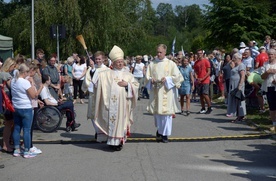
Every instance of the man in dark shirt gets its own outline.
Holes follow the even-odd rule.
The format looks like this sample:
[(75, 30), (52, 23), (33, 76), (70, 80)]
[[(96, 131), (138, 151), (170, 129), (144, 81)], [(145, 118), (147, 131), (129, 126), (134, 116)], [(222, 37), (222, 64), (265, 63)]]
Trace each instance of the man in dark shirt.
[(42, 74), (45, 75), (49, 75), (51, 79), (51, 84), (49, 85), (49, 89), (52, 96), (57, 100), (58, 100), (58, 92), (60, 88), (60, 76), (57, 68), (55, 67), (56, 59), (53, 55), (50, 59), (46, 68), (44, 68)]

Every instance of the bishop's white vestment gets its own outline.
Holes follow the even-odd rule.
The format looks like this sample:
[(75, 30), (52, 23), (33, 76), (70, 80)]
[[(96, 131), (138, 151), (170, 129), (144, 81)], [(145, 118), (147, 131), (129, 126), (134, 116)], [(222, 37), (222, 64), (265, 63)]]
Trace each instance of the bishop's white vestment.
[[(99, 130), (97, 134), (97, 141), (100, 142), (107, 141), (107, 144), (116, 146), (117, 145), (124, 144), (130, 129), (131, 124), (133, 124), (133, 109), (135, 108), (138, 94), (139, 83), (135, 79), (132, 74), (123, 70), (110, 69), (99, 72), (98, 75), (93, 77), (92, 81), (95, 85), (95, 115), (94, 120), (95, 124)], [(127, 87), (119, 87), (118, 82), (123, 80), (129, 83)]]

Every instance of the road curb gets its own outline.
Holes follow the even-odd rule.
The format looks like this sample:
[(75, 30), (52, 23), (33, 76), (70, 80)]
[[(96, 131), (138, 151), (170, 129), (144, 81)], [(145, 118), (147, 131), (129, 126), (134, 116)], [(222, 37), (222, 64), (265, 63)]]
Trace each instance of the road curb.
[[(250, 135), (238, 135), (220, 136), (200, 137), (173, 137), (169, 138), (169, 141), (172, 142), (182, 142), (201, 141), (207, 141), (226, 140), (237, 140), (256, 139), (263, 139), (268, 138), (273, 136), (273, 134), (254, 134)], [(97, 143), (95, 139), (89, 139), (85, 140), (33, 140), (33, 143), (40, 144), (70, 144), (74, 143), (78, 144), (93, 143)], [(156, 138), (154, 137), (148, 137), (146, 138), (129, 138), (128, 137), (127, 142), (156, 142)]]

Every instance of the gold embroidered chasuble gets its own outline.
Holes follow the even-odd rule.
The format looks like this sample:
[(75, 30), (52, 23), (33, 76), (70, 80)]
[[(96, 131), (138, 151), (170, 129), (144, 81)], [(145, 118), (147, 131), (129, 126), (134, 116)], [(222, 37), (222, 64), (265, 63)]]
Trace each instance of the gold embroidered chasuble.
[(176, 64), (172, 61), (166, 58), (162, 59), (164, 60), (155, 60), (149, 64), (148, 69), (147, 67), (146, 79), (147, 83), (153, 79), (154, 79), (158, 82), (152, 84), (151, 87), (150, 94), (150, 98), (148, 107), (148, 111), (152, 114), (167, 115), (171, 115), (175, 113), (175, 108), (174, 110), (175, 103), (174, 96), (173, 89), (169, 89), (160, 81), (164, 77), (170, 77), (172, 81), (173, 85), (174, 83), (177, 89), (179, 86), (184, 81), (183, 77), (178, 68)]
[[(113, 70), (100, 71), (96, 80), (93, 77), (93, 83), (97, 84), (96, 85), (95, 96), (95, 116), (94, 120), (96, 125), (100, 130), (104, 134), (98, 134), (97, 141), (108, 141), (108, 144), (113, 145), (119, 145), (121, 141), (125, 142), (127, 130), (129, 130), (131, 124), (133, 124), (133, 109), (135, 108), (138, 94), (139, 83), (136, 80), (131, 73), (123, 71)], [(117, 83), (123, 80), (129, 83), (128, 87), (128, 91), (126, 91), (125, 87), (120, 87)]]

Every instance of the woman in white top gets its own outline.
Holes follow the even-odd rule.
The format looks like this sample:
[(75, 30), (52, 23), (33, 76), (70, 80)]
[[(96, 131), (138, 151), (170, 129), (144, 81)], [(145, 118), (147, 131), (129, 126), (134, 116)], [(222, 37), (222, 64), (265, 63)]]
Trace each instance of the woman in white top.
[(275, 133), (276, 131), (276, 104), (275, 100), (276, 94), (276, 51), (275, 49), (271, 49), (268, 51), (269, 61), (264, 64), (263, 74), (261, 76), (262, 79), (264, 79), (264, 81), (262, 85), (262, 90), (266, 92), (267, 99), (269, 107), (270, 115), (272, 122), (273, 126), (271, 129), (271, 131)]
[(30, 158), (36, 156), (36, 155), (30, 152), (30, 132), (33, 119), (33, 110), (31, 100), (32, 99), (36, 98), (37, 93), (36, 95), (35, 87), (31, 85), (29, 81), (25, 79), (29, 74), (29, 68), (24, 63), (19, 66), (19, 67), (14, 79), (11, 82), (11, 87), (12, 101), (15, 109), (14, 116), (14, 129), (13, 133), (14, 145), (15, 149), (13, 154), (16, 158), (17, 157), (21, 155), (20, 146), (20, 135), (22, 127), (23, 129), (24, 152), (24, 158)]
[[(84, 79), (85, 73), (86, 75), (87, 66), (85, 62), (85, 57), (83, 56), (77, 58), (77, 62), (73, 65), (73, 69), (72, 73), (73, 77), (74, 97), (74, 103), (76, 102), (77, 94), (79, 97), (81, 105), (82, 104), (84, 103), (82, 99), (84, 98), (84, 94), (81, 88)], [(78, 94), (79, 92), (79, 96)]]
[(139, 95), (138, 100), (140, 100), (140, 98), (142, 95), (142, 89), (144, 81), (145, 70), (145, 66), (144, 63), (140, 62), (142, 61), (142, 56), (138, 55), (137, 57), (136, 55), (136, 62), (131, 65), (130, 72), (134, 74), (133, 75), (137, 80), (139, 83)]

